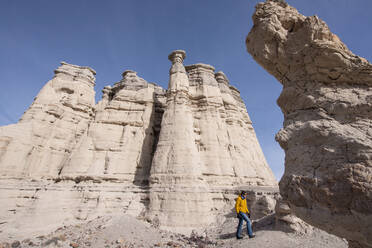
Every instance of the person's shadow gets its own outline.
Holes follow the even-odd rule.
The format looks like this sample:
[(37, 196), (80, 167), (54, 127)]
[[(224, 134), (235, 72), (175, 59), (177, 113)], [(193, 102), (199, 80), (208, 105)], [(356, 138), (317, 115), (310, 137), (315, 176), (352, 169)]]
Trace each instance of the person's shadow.
[[(228, 239), (235, 238), (236, 236), (236, 230), (234, 229), (232, 233), (224, 233), (219, 235), (218, 238), (221, 239), (225, 240)], [(230, 212), (224, 215), (226, 219), (226, 220), (231, 219), (236, 219), (236, 225), (238, 224), (238, 218), (237, 220), (235, 211), (230, 211)], [(236, 226), (234, 227), (236, 228)]]

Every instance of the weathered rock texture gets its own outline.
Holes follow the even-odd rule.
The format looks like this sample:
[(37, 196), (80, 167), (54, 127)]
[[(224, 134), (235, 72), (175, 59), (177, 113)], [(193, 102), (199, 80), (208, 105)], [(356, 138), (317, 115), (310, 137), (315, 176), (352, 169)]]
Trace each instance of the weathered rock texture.
[(162, 105), (165, 99), (165, 91), (159, 86), (147, 83), (144, 79), (138, 77), (134, 71), (125, 71), (123, 74), (123, 79), (112, 87), (106, 86), (103, 91), (103, 99), (97, 104), (95, 112), (95, 118), (90, 124), (86, 135), (82, 140), (79, 148), (74, 151), (62, 171), (60, 175), (62, 179), (70, 178), (74, 178), (82, 175), (96, 179), (113, 180), (138, 184), (147, 184), (153, 156), (156, 146), (162, 115)]
[(291, 209), (288, 203), (284, 201), (280, 197), (277, 201), (275, 207), (275, 229), (290, 233), (305, 234), (310, 234), (314, 231), (314, 227), (313, 227), (305, 222), (304, 221), (293, 214)]
[[(189, 95), (189, 88), (190, 86), (188, 76), (182, 63), (185, 57), (185, 51), (175, 51), (168, 57), (172, 61), (167, 96), (167, 103), (162, 121), (158, 145), (154, 157), (150, 180), (151, 191), (150, 198), (150, 216), (157, 216), (161, 226), (177, 230), (179, 228), (197, 228), (198, 222), (204, 225), (211, 222), (212, 215), (209, 203), (208, 190), (206, 182), (202, 177), (202, 165), (196, 142), (196, 136), (194, 132), (194, 123)], [(184, 223), (182, 226), (179, 225), (180, 221)]]
[(292, 7), (281, 1), (267, 1), (257, 5), (253, 19), (254, 25), (246, 40), (247, 50), (258, 63), (279, 80), (284, 87), (278, 101), (284, 115), (284, 123), (276, 138), (285, 152), (285, 173), (280, 183), (280, 190), (284, 200), (289, 202), (291, 208), (296, 214), (307, 222), (349, 240), (350, 246), (372, 247), (372, 120), (372, 65), (364, 59), (353, 54), (329, 29), (325, 23), (316, 16), (306, 17), (300, 14)]
[(71, 65), (64, 63), (55, 71), (55, 77), (44, 87), (18, 123), (0, 128), (0, 219), (0, 237), (16, 237), (21, 234), (46, 232), (54, 228), (111, 213), (128, 213), (136, 216), (141, 215), (162, 228), (182, 232), (189, 232), (193, 229), (200, 229), (216, 221), (232, 210), (237, 190), (244, 188), (253, 192), (250, 204), (258, 218), (272, 212), (274, 208), (271, 200), (277, 193), (277, 183), (263, 155), (244, 104), (237, 89), (230, 85), (222, 71), (215, 74), (213, 66), (202, 64), (184, 66), (185, 51), (176, 50), (168, 57), (172, 62), (168, 90), (142, 79), (133, 71), (125, 71), (121, 81), (103, 89), (102, 100), (96, 105), (94, 101), (94, 71), (90, 68)]
[(182, 63), (185, 57), (185, 51), (175, 51), (168, 56), (172, 62), (165, 110), (162, 121), (159, 139), (151, 168), (150, 185), (150, 215), (158, 217), (161, 226), (174, 230), (180, 227), (179, 223), (183, 223), (180, 231), (188, 229), (196, 229), (200, 224), (204, 226), (212, 222), (223, 204), (215, 202), (211, 206), (211, 199), (223, 199), (224, 197), (219, 193), (221, 188), (229, 188), (239, 185), (276, 185), (274, 177), (266, 162), (258, 143), (245, 107), (237, 90), (229, 85), (227, 78), (221, 71), (215, 75), (213, 66), (202, 64), (197, 64), (184, 67)]
[(73, 150), (77, 148), (92, 119), (95, 102), (94, 97), (95, 71), (88, 67), (83, 67), (71, 65), (62, 62), (60, 67), (56, 70), (54, 78), (47, 83), (42, 89), (30, 107), (25, 113), (17, 124), (6, 126), (0, 128), (0, 177), (8, 177), (20, 178), (29, 177), (34, 178), (56, 178), (60, 172)]

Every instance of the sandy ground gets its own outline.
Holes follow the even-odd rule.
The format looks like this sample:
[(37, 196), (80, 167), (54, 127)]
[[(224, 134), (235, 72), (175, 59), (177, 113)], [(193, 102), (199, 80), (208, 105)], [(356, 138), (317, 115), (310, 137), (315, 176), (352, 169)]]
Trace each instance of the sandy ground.
[(343, 248), (348, 246), (346, 241), (343, 240), (317, 229), (309, 234), (302, 235), (298, 234), (289, 234), (281, 231), (275, 230), (272, 224), (261, 226), (257, 225), (254, 231), (256, 237), (250, 240), (244, 232), (244, 238), (240, 240), (235, 239), (235, 232), (237, 224), (237, 218), (229, 218), (221, 225), (217, 227), (212, 227), (200, 235), (192, 234), (188, 236), (160, 230), (146, 222), (127, 215), (120, 216), (109, 216), (103, 217), (87, 222), (82, 225), (63, 227), (45, 236), (32, 237), (22, 240), (10, 240), (7, 242), (0, 242), (0, 248), (21, 247), (25, 248), (32, 247), (68, 247), (121, 248), (127, 247), (134, 248), (141, 247), (145, 248), (154, 247), (196, 247), (200, 248), (217, 247), (232, 247), (237, 248), (241, 247), (260, 248), (290, 248), (294, 247), (311, 248), (317, 248), (332, 247)]

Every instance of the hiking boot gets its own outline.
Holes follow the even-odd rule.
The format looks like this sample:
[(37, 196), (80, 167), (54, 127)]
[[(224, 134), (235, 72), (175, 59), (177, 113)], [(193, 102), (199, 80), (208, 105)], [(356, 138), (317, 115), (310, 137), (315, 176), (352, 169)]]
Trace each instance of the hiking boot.
[(239, 239), (243, 239), (243, 237), (236, 236), (238, 237), (235, 238)]
[(257, 235), (252, 235), (250, 236), (249, 237), (249, 238), (253, 238)]

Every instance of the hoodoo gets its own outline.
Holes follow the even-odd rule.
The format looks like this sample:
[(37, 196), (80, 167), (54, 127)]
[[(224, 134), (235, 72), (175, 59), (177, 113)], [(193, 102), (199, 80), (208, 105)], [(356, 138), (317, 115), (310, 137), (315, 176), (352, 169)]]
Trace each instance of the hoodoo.
[(280, 191), (284, 201), (288, 201), (293, 212), (309, 223), (348, 240), (350, 247), (372, 247), (372, 134), (371, 130), (372, 118), (372, 66), (367, 60), (352, 53), (328, 27), (325, 23), (316, 16), (306, 17), (298, 13), (296, 9), (281, 1), (268, 0), (264, 3), (259, 3), (253, 16), (254, 25), (246, 40), (247, 50), (259, 64), (279, 80), (283, 86), (283, 90), (277, 102), (284, 115), (284, 125), (275, 137), (285, 151), (285, 172), (280, 183)]
[(155, 216), (159, 219), (161, 226), (174, 230), (182, 231), (186, 228), (192, 230), (211, 222), (211, 213), (209, 204), (208, 193), (206, 182), (202, 177), (202, 165), (196, 143), (196, 135), (194, 131), (194, 124), (191, 101), (189, 91), (190, 83), (183, 62), (185, 56), (185, 52), (181, 50), (176, 50), (170, 54), (168, 58), (172, 63), (170, 71), (166, 105), (164, 111), (159, 139), (153, 161), (150, 179), (150, 206), (149, 204), (150, 215)]

